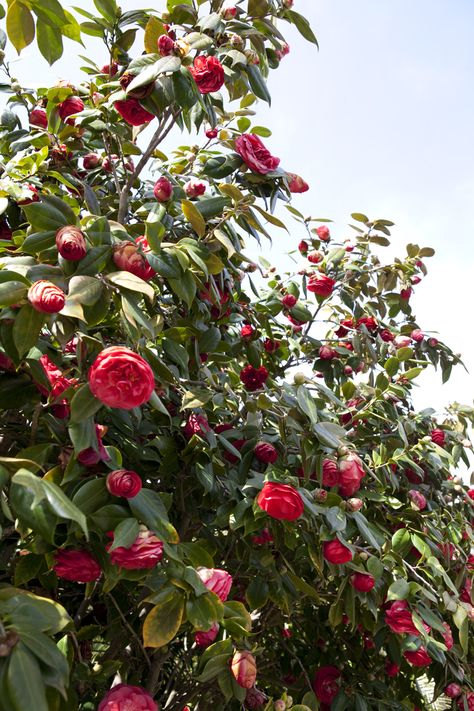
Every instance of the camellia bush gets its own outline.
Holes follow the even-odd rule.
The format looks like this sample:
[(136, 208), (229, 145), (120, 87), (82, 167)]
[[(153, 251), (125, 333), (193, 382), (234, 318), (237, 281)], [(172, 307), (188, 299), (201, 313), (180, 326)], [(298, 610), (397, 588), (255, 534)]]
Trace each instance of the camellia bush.
[[(417, 377), (433, 366), (445, 382), (459, 357), (415, 319), (412, 304), (434, 250), (410, 243), (404, 257), (387, 264), (380, 260), (393, 223), (354, 212), (350, 232), (301, 214), (295, 194), (308, 190), (297, 163), (282, 167), (270, 131), (254, 121), (257, 100), (270, 101), (266, 79), (290, 51), (282, 33), (289, 22), (310, 42), (317, 43), (311, 28), (289, 0), (238, 0), (234, 7), (219, 0), (169, 0), (159, 8), (128, 11), (111, 0), (94, 0), (95, 15), (77, 6), (71, 14), (55, 0), (9, 0), (0, 41), (6, 107), (1, 117), (0, 234), (0, 711), (140, 711), (412, 709), (447, 708), (474, 710), (472, 604), (474, 490), (464, 486), (457, 465), (469, 466), (468, 428), (474, 408), (454, 404), (438, 419), (430, 408), (417, 413), (410, 400)], [(103, 67), (82, 56), (84, 81), (74, 86), (67, 80), (35, 91), (19, 85), (8, 62), (33, 40), (50, 63), (62, 56), (62, 39), (103, 41)], [(290, 254), (288, 273), (279, 273), (263, 258), (258, 266), (245, 255), (245, 242), (266, 240), (277, 233)]]

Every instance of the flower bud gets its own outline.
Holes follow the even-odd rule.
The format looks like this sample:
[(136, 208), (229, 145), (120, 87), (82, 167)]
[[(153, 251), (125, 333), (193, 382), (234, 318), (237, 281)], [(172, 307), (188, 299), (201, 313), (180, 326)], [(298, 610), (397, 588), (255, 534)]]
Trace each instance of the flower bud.
[(102, 165), (103, 160), (101, 156), (95, 153), (87, 153), (83, 158), (83, 166), (85, 170), (91, 170), (96, 168)]
[(61, 311), (65, 303), (65, 294), (58, 286), (46, 280), (40, 280), (33, 283), (28, 292), (28, 299), (33, 308), (37, 311), (45, 313), (56, 313)]
[(236, 651), (233, 656), (231, 663), (231, 671), (238, 685), (245, 689), (249, 689), (254, 686), (256, 678), (257, 671), (255, 657), (248, 651), (244, 650), (242, 651)]
[(286, 704), (284, 700), (280, 699), (274, 702), (273, 707), (274, 711), (286, 711)]
[(168, 201), (171, 197), (173, 193), (173, 185), (166, 177), (162, 176), (156, 182), (154, 186), (153, 193), (155, 197), (158, 202), (164, 202)]
[(158, 39), (157, 43), (159, 52), (162, 57), (172, 55), (174, 51), (175, 44), (173, 39), (166, 34), (162, 34)]
[(351, 498), (346, 502), (350, 505), (350, 510), (354, 511), (358, 511), (363, 507), (363, 503), (364, 503), (361, 499), (357, 498)]
[(327, 500), (328, 494), (327, 490), (321, 489), (317, 489), (313, 491), (313, 497), (315, 501), (319, 503), (323, 503)]
[(153, 81), (145, 85), (136, 88), (130, 91), (127, 91), (128, 86), (133, 82), (136, 77), (132, 74), (126, 71), (121, 77), (119, 82), (121, 87), (127, 94), (128, 98), (138, 99), (143, 99), (149, 96), (153, 91), (155, 87), (155, 82)]
[(61, 228), (56, 233), (56, 246), (60, 255), (65, 259), (69, 261), (79, 261), (87, 254), (87, 247), (83, 232), (80, 229), (73, 225), (69, 225)]
[[(192, 179), (185, 184), (184, 189), (187, 196), (191, 198), (195, 198), (200, 196), (204, 194), (206, 190), (206, 185), (201, 181), (194, 179)], [(191, 154), (193, 158), (194, 158), (194, 154)]]

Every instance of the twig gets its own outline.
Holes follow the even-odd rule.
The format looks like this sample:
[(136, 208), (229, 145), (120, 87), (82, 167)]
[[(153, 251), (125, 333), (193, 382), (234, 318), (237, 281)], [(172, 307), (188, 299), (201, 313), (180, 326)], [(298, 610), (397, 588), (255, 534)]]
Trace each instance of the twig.
[(164, 654), (160, 651), (155, 652), (151, 666), (150, 673), (146, 685), (146, 689), (153, 697), (156, 693), (157, 689), (159, 685), (158, 680), (163, 666), (169, 657), (171, 653), (170, 651)]
[[(143, 154), (135, 169), (128, 178), (120, 194), (119, 205), (117, 220), (119, 223), (123, 223), (126, 217), (129, 197), (131, 189), (135, 180), (140, 174), (155, 150), (168, 134), (173, 126), (179, 111), (173, 113), (165, 112), (151, 140), (149, 145)], [(166, 123), (171, 116), (171, 121), (166, 127)]]
[(140, 639), (135, 631), (127, 621), (122, 612), (118, 604), (110, 592), (107, 595), (111, 600), (119, 615), (123, 623), (135, 640), (143, 654), (144, 657), (149, 668), (153, 667), (152, 666), (150, 659)]

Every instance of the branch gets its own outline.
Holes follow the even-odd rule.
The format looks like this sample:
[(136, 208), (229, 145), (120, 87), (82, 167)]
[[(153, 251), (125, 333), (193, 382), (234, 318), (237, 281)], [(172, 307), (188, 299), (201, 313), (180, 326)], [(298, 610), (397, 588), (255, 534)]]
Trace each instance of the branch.
[[(120, 194), (119, 206), (118, 211), (117, 221), (122, 224), (125, 220), (127, 214), (128, 202), (131, 189), (135, 180), (140, 174), (155, 150), (168, 134), (174, 125), (176, 118), (179, 113), (179, 110), (173, 113), (165, 112), (147, 148), (143, 154), (135, 169), (130, 175), (125, 184)], [(166, 123), (171, 116), (171, 121), (166, 127)]]
[(143, 654), (144, 657), (149, 668), (151, 668), (152, 664), (140, 639), (134, 630), (127, 621), (114, 597), (108, 592), (108, 596), (112, 602), (118, 613), (123, 623), (129, 632), (135, 640)]

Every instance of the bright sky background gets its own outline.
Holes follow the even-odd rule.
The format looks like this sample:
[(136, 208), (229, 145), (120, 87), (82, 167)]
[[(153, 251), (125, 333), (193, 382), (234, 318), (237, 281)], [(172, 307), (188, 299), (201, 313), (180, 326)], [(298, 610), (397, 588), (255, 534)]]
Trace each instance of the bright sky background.
[[(436, 248), (436, 257), (426, 261), (430, 271), (425, 284), (419, 284), (412, 302), (422, 330), (437, 332), (454, 350), (462, 353), (467, 367), (474, 372), (474, 341), (471, 319), (474, 279), (474, 141), (473, 45), (474, 3), (470, 0), (398, 0), (394, 2), (364, 0), (295, 0), (294, 9), (307, 16), (321, 44), (319, 52), (285, 23), (282, 28), (293, 50), (269, 81), (273, 100), (270, 112), (260, 104), (257, 123), (271, 127), (274, 136), (264, 140), (287, 170), (301, 174), (312, 187), (308, 193), (295, 197), (295, 206), (305, 214), (334, 219), (333, 234), (343, 239), (354, 234), (346, 225), (351, 212), (363, 212), (370, 217), (392, 219), (397, 225), (393, 232), (394, 253), (403, 255), (408, 241)], [(99, 53), (99, 40), (86, 37), (87, 51), (68, 41), (65, 56), (50, 69), (34, 49), (24, 51), (14, 70), (21, 82), (35, 86), (54, 83), (57, 78), (80, 79), (75, 56), (79, 52), (104, 63)], [(440, 377), (424, 375), (415, 401), (418, 408), (433, 406), (442, 411), (443, 404), (453, 400), (473, 404), (474, 378), (458, 368), (447, 385), (441, 387)], [(280, 268), (285, 264), (284, 252), (292, 250), (302, 236), (296, 229), (291, 237), (277, 229), (270, 258)], [(146, 6), (146, 0), (121, 0), (122, 9), (131, 10)], [(164, 0), (155, 0), (155, 9), (164, 9)], [(264, 254), (269, 259), (269, 245), (263, 245)]]

